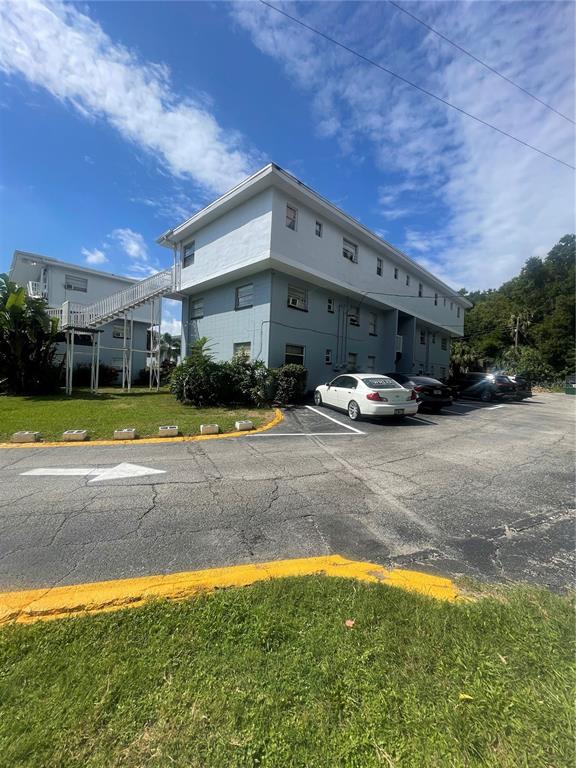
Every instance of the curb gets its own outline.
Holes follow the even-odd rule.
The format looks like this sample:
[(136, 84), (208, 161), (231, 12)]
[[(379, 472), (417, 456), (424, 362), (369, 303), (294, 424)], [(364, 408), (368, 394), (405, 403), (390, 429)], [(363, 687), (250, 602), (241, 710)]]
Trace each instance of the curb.
[(235, 431), (226, 433), (211, 435), (184, 436), (172, 437), (146, 437), (128, 441), (114, 440), (94, 440), (78, 442), (66, 442), (62, 441), (21, 443), (0, 443), (0, 449), (36, 448), (71, 447), (126, 445), (133, 446), (147, 444), (160, 444), (201, 441), (245, 436), (267, 431), (282, 422), (284, 417), (280, 409), (275, 407), (275, 415), (270, 421), (258, 428), (248, 431)]
[(269, 579), (311, 575), (350, 578), (372, 583), (382, 583), (445, 601), (454, 602), (459, 598), (459, 592), (453, 581), (447, 578), (403, 569), (386, 569), (374, 563), (349, 560), (337, 555), (275, 561), (169, 574), (31, 590), (0, 593), (0, 625), (51, 620), (68, 617), (90, 615), (132, 607), (137, 607), (152, 599), (182, 600), (199, 593), (230, 587), (238, 587)]

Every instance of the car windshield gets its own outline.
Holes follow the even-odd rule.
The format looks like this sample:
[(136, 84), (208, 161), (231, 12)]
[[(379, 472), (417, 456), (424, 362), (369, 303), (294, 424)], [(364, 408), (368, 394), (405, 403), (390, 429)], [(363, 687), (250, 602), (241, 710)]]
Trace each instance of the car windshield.
[(376, 377), (372, 378), (364, 378), (363, 383), (368, 387), (373, 389), (400, 388), (400, 385), (395, 381), (389, 378), (383, 377)]

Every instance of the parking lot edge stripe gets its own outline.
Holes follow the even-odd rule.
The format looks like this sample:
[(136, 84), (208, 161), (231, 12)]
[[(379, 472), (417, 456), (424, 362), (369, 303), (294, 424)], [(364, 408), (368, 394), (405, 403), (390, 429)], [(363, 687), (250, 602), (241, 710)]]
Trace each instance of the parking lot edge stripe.
[(275, 415), (270, 421), (260, 427), (247, 431), (237, 431), (212, 435), (179, 436), (175, 437), (155, 437), (137, 438), (133, 440), (96, 440), (73, 442), (56, 441), (50, 442), (18, 443), (0, 443), (0, 449), (29, 448), (37, 448), (99, 446), (121, 446), (125, 445), (162, 444), (202, 441), (238, 437), (243, 437), (266, 431), (281, 423), (285, 419), (280, 408), (274, 408)]
[(223, 567), (204, 570), (141, 577), (38, 589), (0, 593), (0, 625), (51, 620), (69, 617), (89, 615), (140, 606), (152, 599), (184, 600), (197, 594), (224, 588), (245, 586), (264, 580), (294, 576), (315, 575), (350, 578), (373, 583), (381, 583), (420, 593), (438, 599), (453, 602), (460, 598), (458, 590), (451, 579), (413, 571), (400, 569), (386, 569), (374, 563), (349, 560), (338, 555), (330, 555)]

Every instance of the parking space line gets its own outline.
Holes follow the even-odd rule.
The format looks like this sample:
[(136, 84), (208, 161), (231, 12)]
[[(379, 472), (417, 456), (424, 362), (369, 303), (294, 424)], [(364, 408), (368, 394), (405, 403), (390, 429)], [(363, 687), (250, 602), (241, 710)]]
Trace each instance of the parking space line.
[(339, 425), (353, 432), (360, 434), (365, 434), (360, 430), (346, 424), (322, 412), (311, 406), (307, 405), (305, 407), (310, 410)]
[[(270, 433), (266, 434), (264, 433), (251, 435), (247, 433), (246, 437), (275, 437), (298, 436), (355, 436), (349, 432), (338, 432), (312, 433), (298, 432), (296, 433)], [(365, 435), (366, 433), (358, 431), (357, 434)]]

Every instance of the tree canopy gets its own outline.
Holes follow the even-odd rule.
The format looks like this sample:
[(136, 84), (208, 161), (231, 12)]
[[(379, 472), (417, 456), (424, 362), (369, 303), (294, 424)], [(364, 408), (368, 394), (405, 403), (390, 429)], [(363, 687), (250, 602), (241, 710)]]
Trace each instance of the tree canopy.
[(480, 366), (506, 369), (510, 372), (530, 374), (535, 382), (558, 379), (575, 370), (575, 291), (576, 269), (575, 265), (576, 239), (574, 234), (563, 236), (544, 259), (534, 256), (527, 260), (520, 273), (496, 290), (478, 291), (464, 294), (475, 306), (465, 314), (464, 339), (453, 343), (453, 368), (470, 369)]

